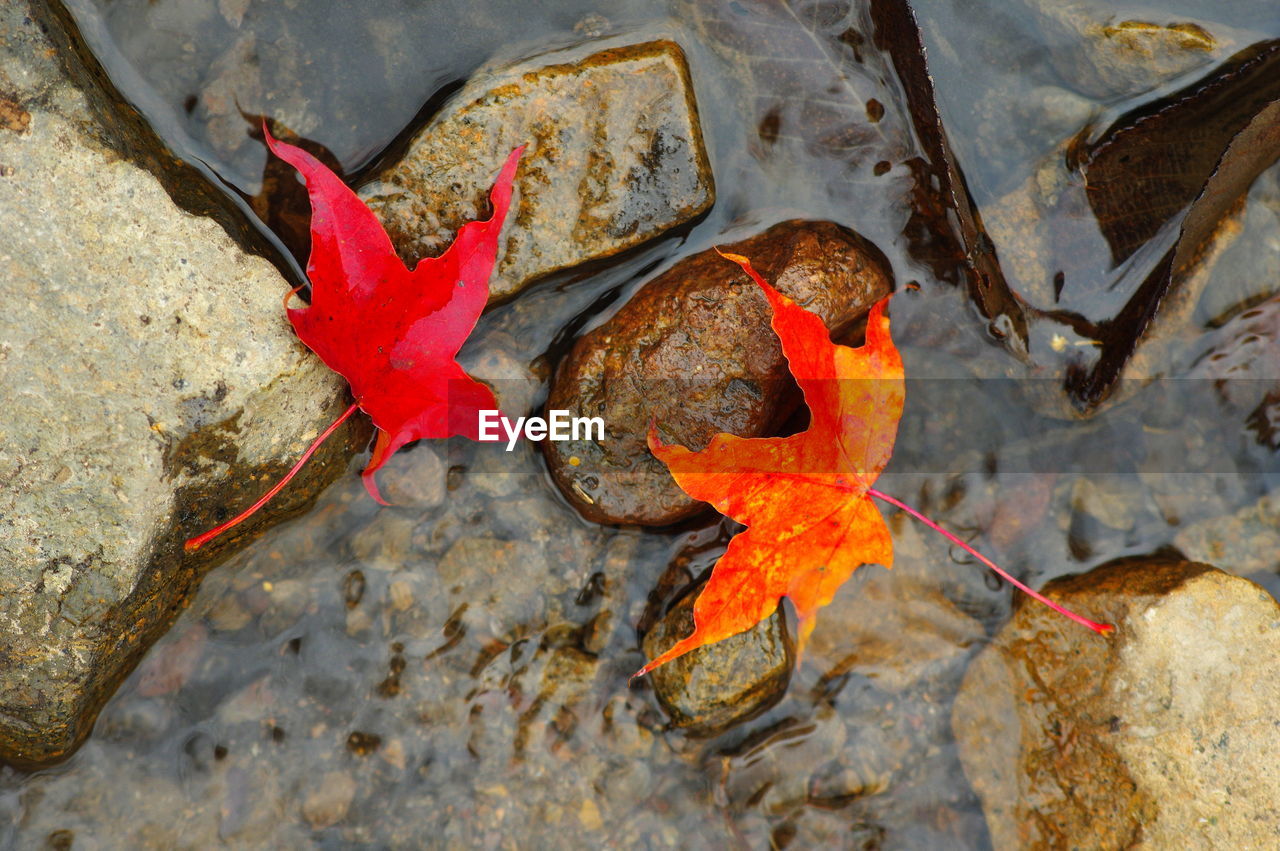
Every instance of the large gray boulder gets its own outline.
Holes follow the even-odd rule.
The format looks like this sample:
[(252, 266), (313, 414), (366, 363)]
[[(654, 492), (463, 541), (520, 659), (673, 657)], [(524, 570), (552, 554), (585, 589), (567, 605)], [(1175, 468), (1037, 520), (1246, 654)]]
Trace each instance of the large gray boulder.
[(289, 286), (270, 262), (245, 250), (223, 225), (180, 208), (157, 175), (130, 159), (164, 160), (155, 142), (94, 119), (112, 109), (64, 46), (52, 44), (40, 22), (58, 32), (39, 2), (12, 0), (0, 6), (0, 348), (0, 761), (29, 767), (65, 758), (86, 736), (103, 701), (166, 627), (207, 568), (272, 520), (296, 508), (339, 470), (361, 428), (349, 425), (261, 518), (199, 555), (184, 555), (181, 542), (246, 506), (291, 464), (315, 435), (347, 405), (342, 381), (299, 343), (285, 320), (280, 301)]

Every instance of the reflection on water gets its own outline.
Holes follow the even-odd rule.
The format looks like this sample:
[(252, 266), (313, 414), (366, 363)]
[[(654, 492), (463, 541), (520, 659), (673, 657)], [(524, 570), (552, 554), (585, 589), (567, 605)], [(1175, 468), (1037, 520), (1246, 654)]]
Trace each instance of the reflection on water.
[[(1007, 617), (1011, 593), (947, 543), (894, 515), (897, 569), (864, 568), (825, 611), (784, 699), (763, 714), (707, 740), (670, 730), (646, 683), (627, 684), (642, 661), (636, 629), (697, 579), (728, 535), (711, 515), (662, 532), (599, 527), (580, 520), (549, 483), (538, 451), (449, 442), (415, 446), (388, 464), (384, 489), (398, 505), (380, 510), (352, 475), (333, 487), (308, 515), (275, 530), (209, 577), (196, 600), (103, 712), (91, 741), (66, 765), (32, 776), (2, 775), (0, 837), (17, 847), (205, 847), (219, 841), (245, 846), (559, 846), (563, 843), (711, 847), (984, 847), (983, 818), (957, 760), (949, 726), (950, 702), (968, 659)], [(384, 0), (360, 5), (229, 0), (75, 0), (67, 3), (116, 82), (182, 156), (202, 159), (232, 187), (253, 194), (264, 161), (239, 112), (267, 112), (333, 151), (350, 172), (367, 163), (442, 91), (486, 60), (634, 27), (674, 33), (689, 54), (720, 194), (716, 208), (687, 234), (655, 243), (585, 276), (562, 275), (487, 313), (463, 357), (469, 369), (498, 382), (505, 408), (524, 414), (540, 406), (557, 359), (575, 335), (601, 321), (644, 280), (680, 257), (796, 214), (837, 219), (874, 239), (895, 267), (894, 329), (913, 381), (895, 460), (879, 485), (935, 517), (1032, 583), (1173, 543), (1181, 529), (1232, 514), (1274, 486), (1275, 452), (1248, 423), (1254, 411), (1203, 365), (1238, 341), (1193, 331), (1170, 371), (1204, 381), (1159, 384), (1086, 423), (1043, 415), (1021, 368), (990, 337), (961, 291), (937, 280), (904, 238), (907, 125), (893, 84), (802, 51), (867, 33), (866, 15), (837, 3), (781, 5), (777, 25), (817, 20), (816, 36), (778, 42), (806, 57), (801, 78), (783, 74), (776, 47), (732, 38), (742, 3), (612, 3), (606, 20), (591, 4)], [(953, 140), (1007, 266), (1030, 281), (1037, 257), (1018, 254), (1016, 188), (1043, 178), (1052, 189), (1058, 148), (1095, 116), (1151, 96), (1151, 91), (1064, 85), (1064, 69), (1039, 61), (1046, 49), (1065, 63), (1083, 47), (1031, 8), (956, 1), (931, 10), (925, 27), (938, 55), (938, 88)], [(1275, 278), (1252, 278), (1278, 236), (1274, 169), (1254, 187), (1247, 226), (1207, 292), (1203, 320), (1268, 294)], [(875, 137), (806, 138), (819, 99), (795, 99), (805, 81), (832, 80), (885, 109)], [(1184, 6), (1222, 41), (1249, 41), (1266, 19), (1240, 15), (1241, 4)], [(839, 111), (820, 115), (823, 128), (846, 128)], [(884, 67), (868, 47), (863, 68)]]
[(359, 4), (237, 0), (67, 0), (86, 40), (130, 99), (184, 156), (202, 159), (235, 188), (252, 193), (265, 161), (264, 149), (249, 138), (242, 113), (270, 115), (301, 135), (323, 141), (349, 172), (363, 166), (409, 124), (424, 103), (492, 58), (513, 59), (608, 30), (662, 17), (656, 3), (637, 0), (610, 4), (608, 20), (594, 13), (599, 4), (573, 0), (525, 2), (518, 0), (368, 0)]

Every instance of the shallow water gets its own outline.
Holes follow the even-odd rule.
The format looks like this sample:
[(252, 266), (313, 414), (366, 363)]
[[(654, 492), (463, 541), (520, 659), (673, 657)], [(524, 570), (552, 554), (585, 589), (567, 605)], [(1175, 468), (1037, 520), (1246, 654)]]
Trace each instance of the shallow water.
[[(605, 528), (583, 521), (559, 497), (536, 450), (449, 442), (415, 446), (388, 464), (385, 487), (399, 506), (378, 509), (352, 474), (333, 486), (307, 515), (277, 528), (209, 576), (195, 601), (105, 708), (89, 743), (65, 765), (32, 775), (0, 775), (0, 839), (15, 847), (206, 847), (213, 844), (342, 847), (619, 845), (713, 847), (985, 847), (983, 815), (963, 776), (949, 729), (949, 705), (967, 660), (1008, 616), (1012, 593), (944, 541), (893, 516), (897, 568), (866, 567), (819, 616), (819, 626), (783, 700), (769, 711), (706, 741), (669, 730), (647, 683), (627, 684), (643, 661), (637, 634), (711, 565), (733, 529), (709, 516), (666, 531)], [(356, 175), (479, 65), (618, 31), (673, 36), (688, 52), (719, 193), (715, 209), (694, 226), (584, 274), (561, 275), (488, 312), (464, 353), (464, 366), (499, 381), (504, 407), (531, 412), (542, 403), (556, 360), (576, 335), (602, 321), (641, 283), (679, 258), (793, 215), (834, 219), (870, 237), (890, 258), (898, 284), (893, 327), (912, 380), (894, 461), (878, 486), (924, 510), (1034, 585), (1124, 555), (1170, 546), (1186, 526), (1230, 514), (1276, 486), (1276, 454), (1245, 427), (1249, 407), (1209, 380), (1164, 380), (1087, 421), (1057, 418), (1041, 401), (1057, 384), (1034, 376), (1001, 346), (975, 308), (903, 236), (913, 135), (887, 61), (864, 42), (860, 71), (809, 60), (798, 78), (777, 71), (797, 51), (786, 31), (739, 42), (741, 4), (645, 1), (610, 4), (607, 19), (583, 3), (369, 1), (356, 18), (345, 3), (230, 0), (76, 0), (66, 3), (114, 82), (174, 150), (246, 196), (258, 191), (264, 157), (240, 113), (267, 112), (330, 150)], [(943, 118), (1011, 281), (1033, 294), (1053, 272), (1018, 241), (1017, 189), (1035, 179), (1069, 182), (1060, 149), (1086, 122), (1125, 111), (1186, 81), (1082, 92), (1069, 63), (1082, 43), (1025, 6), (954, 0), (922, 11)], [(1280, 265), (1280, 181), (1274, 167), (1254, 184), (1240, 232), (1218, 260), (1194, 319), (1163, 365), (1172, 378), (1219, 378), (1201, 367), (1210, 348), (1232, 345), (1231, 311), (1274, 292)], [(1117, 9), (1116, 19), (1192, 20), (1241, 45), (1280, 33), (1268, 3), (1178, 3)], [(795, 4), (774, 23), (802, 28), (810, 44), (871, 31), (865, 14), (833, 4)], [(872, 98), (886, 109), (864, 138), (822, 137)], [(1067, 215), (1033, 225), (1102, 237)], [(1225, 565), (1276, 588), (1269, 564)], [(797, 97), (798, 85), (821, 86), (822, 98)], [(1270, 387), (1275, 367), (1246, 377)]]

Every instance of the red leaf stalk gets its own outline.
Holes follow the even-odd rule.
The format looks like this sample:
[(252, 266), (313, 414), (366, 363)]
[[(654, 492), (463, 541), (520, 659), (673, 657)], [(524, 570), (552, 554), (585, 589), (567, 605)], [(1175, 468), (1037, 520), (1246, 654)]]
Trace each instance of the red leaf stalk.
[(359, 408), (359, 404), (353, 404), (317, 437), (286, 475), (253, 505), (235, 517), (202, 534), (189, 539), (184, 544), (184, 551), (193, 552), (223, 532), (236, 526), (255, 513), (285, 487), (321, 445)]
[(900, 509), (962, 548), (992, 570), (1028, 595), (1059, 613), (1102, 635), (1106, 635), (1114, 631), (1115, 627), (1111, 624), (1097, 623), (1069, 610), (1032, 589), (1005, 571), (958, 537), (918, 511), (897, 499), (874, 488), (869, 488), (867, 494), (890, 504)]

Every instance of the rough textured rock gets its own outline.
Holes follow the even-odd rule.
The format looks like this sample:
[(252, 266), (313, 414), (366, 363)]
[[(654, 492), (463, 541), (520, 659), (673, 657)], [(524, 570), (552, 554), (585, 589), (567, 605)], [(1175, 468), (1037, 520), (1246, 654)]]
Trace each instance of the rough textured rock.
[[(737, 266), (708, 249), (681, 262), (647, 284), (610, 320), (581, 338), (558, 369), (547, 408), (571, 410), (577, 416), (601, 416), (606, 424), (605, 440), (548, 441), (543, 444), (552, 474), (565, 496), (585, 517), (603, 523), (667, 525), (697, 513), (705, 506), (685, 495), (647, 449), (645, 437), (649, 421), (655, 418), (665, 440), (700, 449), (719, 431), (762, 437), (779, 427), (798, 401), (776, 336), (771, 332), (769, 306), (756, 286)], [(878, 251), (858, 236), (830, 222), (787, 221), (724, 249), (749, 257), (760, 274), (787, 295), (820, 314), (832, 329), (845, 329), (891, 290), (891, 277)]]
[(215, 221), (183, 212), (152, 174), (123, 157), (139, 140), (121, 141), (90, 117), (89, 93), (77, 87), (34, 17), (38, 11), (21, 0), (0, 10), (0, 173), (0, 366), (0, 760), (28, 766), (64, 758), (87, 735), (100, 704), (169, 622), (208, 565), (270, 521), (295, 508), (340, 468), (349, 427), (268, 515), (199, 557), (184, 556), (180, 543), (253, 500), (345, 406), (342, 382), (297, 342), (279, 307), (288, 285), (268, 261), (245, 253)]
[[(655, 693), (669, 715), (673, 726), (685, 729), (695, 735), (712, 735), (749, 718), (777, 702), (785, 693), (795, 661), (794, 646), (786, 628), (783, 612), (779, 611), (749, 630), (719, 642), (696, 649), (658, 668), (649, 674)], [(693, 604), (700, 587), (680, 600), (644, 637), (643, 648), (648, 658), (655, 658), (693, 630)]]
[(506, 298), (548, 273), (619, 253), (699, 215), (713, 204), (714, 190), (685, 59), (678, 45), (665, 40), (616, 47), (583, 56), (583, 49), (540, 56), (517, 65), (478, 74), (411, 142), (406, 155), (359, 191), (385, 225), (407, 263), (441, 253), (463, 222), (481, 217), (493, 177), (513, 147), (529, 142), (516, 181), (517, 192), (491, 289), (492, 299)]
[(995, 848), (1263, 848), (1280, 843), (1280, 771), (1273, 757), (1280, 742), (1280, 690), (1273, 673), (1280, 660), (1280, 605), (1258, 585), (1198, 563), (1130, 558), (1048, 585), (1045, 593), (1085, 615), (1117, 624), (1110, 641), (1076, 627), (1041, 605), (1025, 604), (969, 669), (954, 707), (953, 726), (967, 774), (981, 798)]

